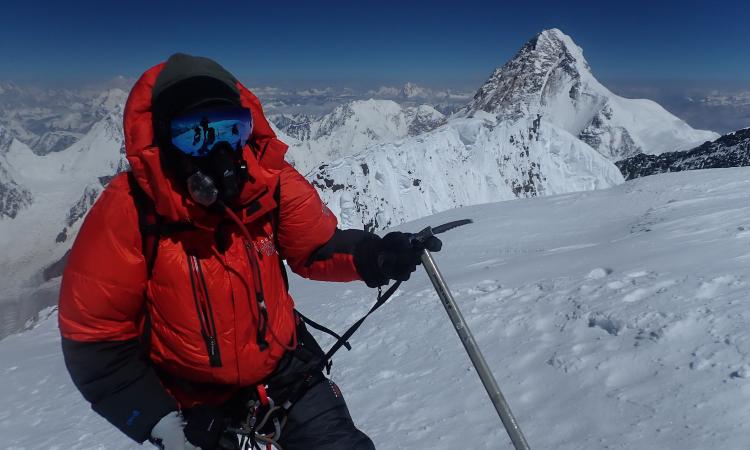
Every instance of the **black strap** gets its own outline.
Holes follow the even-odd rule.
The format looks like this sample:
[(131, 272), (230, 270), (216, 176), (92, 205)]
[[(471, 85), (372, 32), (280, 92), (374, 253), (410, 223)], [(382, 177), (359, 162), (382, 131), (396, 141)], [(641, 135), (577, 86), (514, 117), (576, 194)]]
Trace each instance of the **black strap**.
[(128, 172), (128, 181), (138, 216), (138, 223), (141, 236), (142, 254), (146, 260), (147, 268), (147, 278), (151, 279), (156, 258), (160, 239), (162, 231), (162, 226), (160, 217), (156, 212), (152, 201), (143, 190), (137, 182), (132, 172)]
[(343, 346), (347, 344), (349, 339), (369, 316), (383, 305), (395, 292), (401, 284), (401, 281), (397, 281), (383, 293), (379, 290), (378, 298), (376, 302), (370, 310), (347, 330), (328, 351), (324, 357), (324, 364), (328, 364), (328, 363), (336, 352)]
[[(304, 323), (319, 331), (323, 332), (330, 335), (336, 339), (341, 341), (342, 337), (330, 329), (310, 319), (297, 310), (295, 308), (295, 312)], [(346, 350), (351, 350), (351, 346), (346, 340), (342, 345), (348, 349)]]
[[(337, 341), (328, 351), (324, 356), (316, 361), (310, 361), (309, 370), (305, 369), (303, 372), (310, 374), (326, 369), (330, 374), (331, 359), (336, 352), (343, 346), (350, 348), (348, 342), (349, 339), (369, 316), (383, 305), (395, 292), (401, 284), (401, 280), (389, 287), (384, 293), (379, 289), (378, 299), (368, 312), (350, 327)], [(306, 376), (299, 384), (287, 400), (293, 405), (319, 380), (313, 376)], [(315, 328), (314, 322), (303, 319), (307, 323)]]
[(147, 265), (147, 276), (149, 280), (152, 278), (153, 271), (158, 251), (160, 241), (162, 236), (169, 235), (185, 231), (194, 230), (195, 226), (188, 222), (165, 223), (163, 219), (156, 211), (153, 201), (140, 186), (136, 180), (132, 172), (128, 172), (127, 176), (138, 217), (138, 224), (141, 237), (141, 250)]
[[(160, 223), (158, 215), (155, 212), (153, 204), (137, 182), (132, 172), (128, 172), (127, 176), (134, 203), (137, 210), (139, 230), (141, 235), (141, 250), (147, 265), (147, 279), (151, 279), (156, 258), (160, 236)], [(150, 354), (151, 340), (152, 320), (145, 303), (143, 309), (144, 320), (142, 335), (140, 336), (142, 348), (146, 355)], [(142, 293), (146, 298), (146, 290)]]

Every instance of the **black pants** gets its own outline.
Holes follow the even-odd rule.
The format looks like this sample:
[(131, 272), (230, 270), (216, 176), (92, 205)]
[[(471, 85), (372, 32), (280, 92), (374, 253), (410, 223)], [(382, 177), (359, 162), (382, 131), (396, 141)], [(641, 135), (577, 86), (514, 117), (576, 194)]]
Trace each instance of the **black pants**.
[(290, 412), (279, 442), (284, 450), (375, 450), (374, 445), (370, 439), (354, 425), (344, 399), (338, 387), (334, 382), (324, 378), (310, 389), (292, 408)]

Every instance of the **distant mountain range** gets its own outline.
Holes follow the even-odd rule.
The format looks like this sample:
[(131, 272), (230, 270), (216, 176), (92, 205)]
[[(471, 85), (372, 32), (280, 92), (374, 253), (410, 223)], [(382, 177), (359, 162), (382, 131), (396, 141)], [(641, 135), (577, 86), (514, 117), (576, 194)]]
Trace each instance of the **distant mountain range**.
[[(474, 95), (409, 85), (398, 88), (382, 88), (363, 96), (352, 91), (331, 89), (288, 91), (272, 88), (256, 89), (281, 138), (290, 145), (289, 160), (314, 183), (343, 226), (380, 230), (398, 223), (454, 207), (494, 201), (608, 187), (624, 181), (613, 161), (641, 153), (653, 154), (690, 148), (717, 137), (716, 133), (693, 129), (652, 101), (627, 99), (614, 95), (594, 78), (580, 48), (558, 29), (541, 32), (522, 47), (516, 56), (495, 71)], [(28, 90), (6, 84), (0, 86), (0, 212), (0, 297), (18, 298), (24, 290), (35, 289), (60, 272), (57, 263), (69, 249), (85, 214), (114, 174), (127, 169), (122, 132), (122, 110), (127, 93), (119, 87), (96, 91)], [(303, 97), (310, 110), (284, 111)]]
[[(95, 124), (112, 113), (122, 114), (122, 108), (127, 98), (127, 92), (121, 88), (99, 89), (45, 89), (18, 85), (13, 83), (0, 83), (0, 126), (6, 135), (19, 140), (29, 146), (35, 154), (42, 155), (63, 150), (69, 147), (85, 136)], [(0, 152), (4, 143), (0, 139)]]
[(290, 155), (296, 166), (315, 182), (328, 204), (346, 226), (380, 229), (442, 210), (470, 204), (607, 187), (623, 181), (613, 161), (643, 152), (652, 153), (689, 148), (719, 136), (713, 132), (696, 130), (651, 101), (626, 99), (613, 94), (594, 78), (580, 48), (562, 31), (552, 29), (540, 33), (522, 47), (514, 58), (494, 71), (488, 80), (461, 109), (442, 120), (435, 116), (434, 126), (416, 135), (409, 135), (399, 105), (374, 100), (316, 119), (284, 120), (280, 131), (292, 134)]

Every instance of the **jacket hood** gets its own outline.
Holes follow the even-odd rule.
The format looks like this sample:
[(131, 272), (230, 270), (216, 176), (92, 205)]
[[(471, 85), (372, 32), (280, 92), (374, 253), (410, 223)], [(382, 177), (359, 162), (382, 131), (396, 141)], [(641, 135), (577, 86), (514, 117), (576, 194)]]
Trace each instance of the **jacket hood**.
[[(247, 145), (243, 148), (243, 156), (247, 162), (251, 180), (245, 184), (239, 198), (240, 205), (262, 198), (264, 193), (272, 191), (278, 181), (278, 173), (283, 167), (287, 145), (278, 140), (263, 113), (260, 102), (255, 95), (218, 64), (209, 59), (180, 54), (175, 54), (168, 61), (148, 69), (135, 84), (130, 93), (124, 111), (124, 132), (126, 156), (136, 180), (145, 193), (153, 200), (156, 212), (170, 222), (209, 222), (213, 214), (193, 201), (187, 193), (181, 181), (168, 176), (162, 165), (162, 151), (159, 147), (154, 124), (160, 115), (165, 114), (161, 105), (172, 103), (159, 100), (159, 111), (155, 111), (153, 99), (169, 91), (169, 87), (187, 79), (202, 77), (216, 80), (218, 90), (222, 84), (228, 90), (236, 93), (240, 105), (250, 110), (253, 118), (253, 130)], [(271, 194), (267, 196), (260, 208), (253, 208), (253, 217), (274, 206)], [(187, 105), (176, 104), (175, 108)], [(182, 100), (175, 98), (177, 104)]]

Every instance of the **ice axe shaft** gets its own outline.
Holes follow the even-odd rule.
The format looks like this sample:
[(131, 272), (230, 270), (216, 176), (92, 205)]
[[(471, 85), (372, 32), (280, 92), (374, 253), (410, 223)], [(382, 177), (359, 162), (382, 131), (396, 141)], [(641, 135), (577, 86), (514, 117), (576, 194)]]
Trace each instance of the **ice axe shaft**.
[[(457, 304), (449, 289), (430, 252), (425, 249), (421, 256), (422, 263), (445, 309), (487, 392), (516, 450), (529, 450), (529, 446), (510, 409), (497, 383), (459, 309)], [(422, 233), (428, 234), (433, 230), (424, 229)], [(467, 221), (463, 223), (471, 223)]]
[(428, 250), (424, 250), (421, 259), (424, 267), (445, 309), (487, 392), (516, 450), (528, 450), (529, 447), (497, 383), (459, 309), (450, 291), (431, 254)]

